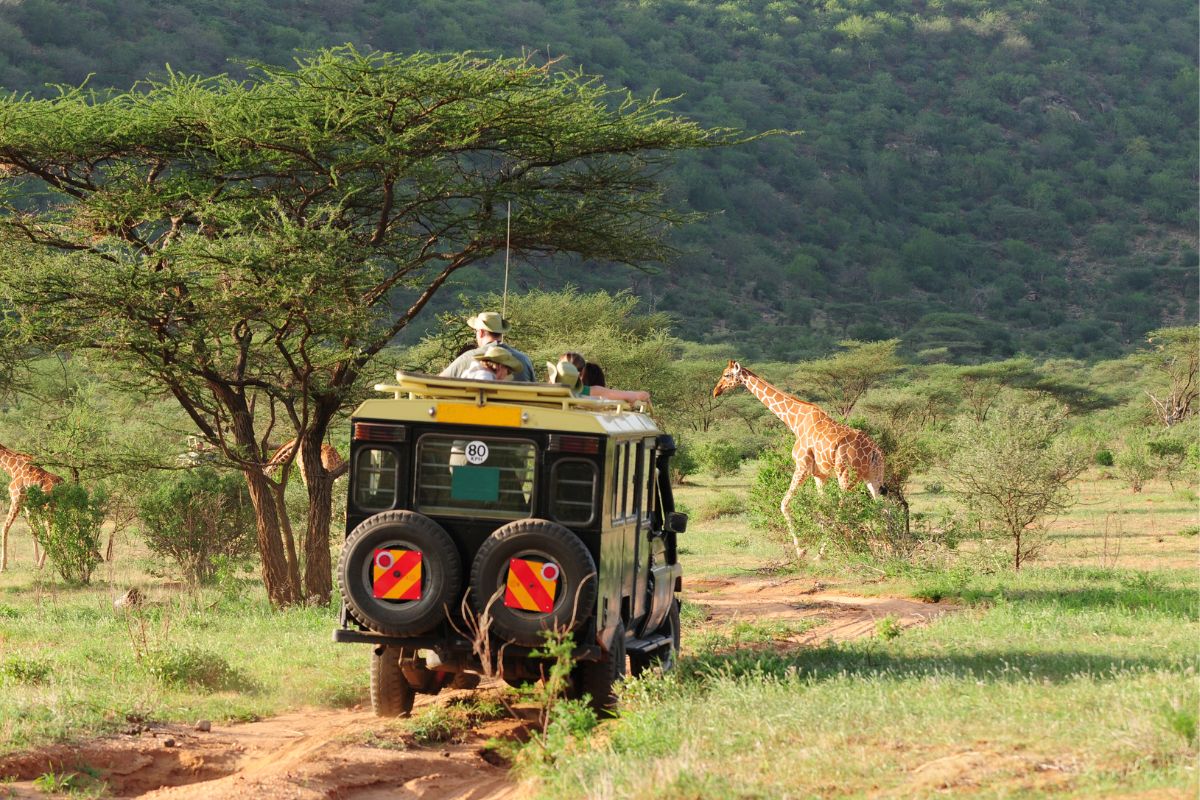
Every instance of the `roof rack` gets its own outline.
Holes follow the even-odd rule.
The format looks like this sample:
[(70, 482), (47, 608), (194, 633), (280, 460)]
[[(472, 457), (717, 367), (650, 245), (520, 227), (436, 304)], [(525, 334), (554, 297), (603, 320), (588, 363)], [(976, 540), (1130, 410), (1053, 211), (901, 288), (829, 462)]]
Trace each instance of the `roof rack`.
[(423, 373), (396, 371), (396, 384), (376, 384), (374, 390), (392, 393), (395, 399), (428, 399), (467, 400), (482, 406), (488, 403), (508, 403), (560, 408), (564, 410), (616, 413), (628, 410), (645, 411), (640, 403), (636, 409), (621, 401), (577, 396), (572, 395), (570, 387), (560, 384), (506, 381), (493, 381), (443, 377)]

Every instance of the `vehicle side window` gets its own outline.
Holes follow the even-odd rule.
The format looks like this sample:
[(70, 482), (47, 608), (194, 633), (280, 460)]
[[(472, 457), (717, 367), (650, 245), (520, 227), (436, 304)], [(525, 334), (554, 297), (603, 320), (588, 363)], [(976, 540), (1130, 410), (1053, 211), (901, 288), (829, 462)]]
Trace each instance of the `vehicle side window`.
[(355, 463), (355, 505), (364, 510), (383, 510), (392, 508), (395, 504), (397, 495), (398, 459), (394, 451), (380, 448), (365, 448), (358, 451)]
[(627, 461), (628, 443), (622, 443), (614, 447), (613, 471), (612, 476), (612, 494), (611, 515), (613, 523), (617, 523), (625, 517), (625, 472)]
[(630, 489), (630, 476), (632, 464), (630, 457), (631, 446), (628, 442), (622, 446), (622, 475), (621, 492), (622, 496), (621, 505), (621, 519), (628, 519), (632, 500)]
[(551, 470), (550, 491), (550, 508), (552, 517), (561, 524), (579, 526), (591, 524), (593, 516), (595, 488), (598, 482), (598, 470), (593, 463), (580, 459), (564, 459), (555, 463)]
[(643, 488), (644, 492), (642, 499), (641, 512), (642, 519), (647, 523), (651, 520), (655, 487), (653, 453), (652, 448), (648, 445), (643, 445), (641, 451), (643, 468), (642, 473)]
[(643, 449), (641, 443), (634, 444), (630, 442), (630, 459), (626, 479), (628, 503), (627, 510), (627, 518), (639, 519), (641, 512), (641, 508), (639, 504), (644, 502), (639, 493), (637, 481), (642, 472), (640, 468)]

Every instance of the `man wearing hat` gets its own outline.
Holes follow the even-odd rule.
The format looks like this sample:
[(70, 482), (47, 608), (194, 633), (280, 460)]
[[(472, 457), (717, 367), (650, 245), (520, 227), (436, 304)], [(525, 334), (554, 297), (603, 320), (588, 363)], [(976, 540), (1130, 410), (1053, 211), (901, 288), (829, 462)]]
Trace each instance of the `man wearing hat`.
[(439, 374), (445, 377), (460, 378), (477, 363), (475, 357), (485, 353), (491, 347), (499, 346), (506, 350), (520, 362), (521, 367), (513, 373), (512, 380), (532, 382), (535, 378), (532, 362), (526, 354), (503, 342), (503, 338), (511, 326), (499, 313), (488, 311), (469, 318), (466, 323), (475, 331), (477, 348), (464, 352)]

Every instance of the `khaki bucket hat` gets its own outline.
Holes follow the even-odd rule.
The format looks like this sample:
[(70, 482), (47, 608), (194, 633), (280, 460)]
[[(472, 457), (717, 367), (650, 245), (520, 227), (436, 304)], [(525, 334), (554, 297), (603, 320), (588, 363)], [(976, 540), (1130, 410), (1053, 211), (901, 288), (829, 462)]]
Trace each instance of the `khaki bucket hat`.
[(523, 364), (506, 348), (499, 346), (492, 346), (482, 353), (472, 356), (477, 361), (487, 361), (500, 364), (508, 368), (515, 373), (523, 370)]
[(547, 382), (565, 385), (574, 389), (579, 387), (581, 383), (580, 374), (576, 367), (568, 361), (561, 361), (559, 362), (546, 362), (547, 372)]
[(511, 324), (498, 313), (491, 311), (481, 312), (475, 316), (468, 318), (467, 323), (472, 329), (477, 330), (483, 329), (497, 334), (504, 335), (509, 331)]

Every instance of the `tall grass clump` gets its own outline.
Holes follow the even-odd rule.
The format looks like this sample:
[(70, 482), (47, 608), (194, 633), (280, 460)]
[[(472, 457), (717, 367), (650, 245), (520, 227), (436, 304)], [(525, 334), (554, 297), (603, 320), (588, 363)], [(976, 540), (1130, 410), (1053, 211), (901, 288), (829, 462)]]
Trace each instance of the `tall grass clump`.
[(189, 646), (171, 647), (149, 652), (145, 659), (149, 673), (162, 684), (175, 687), (199, 689), (211, 691), (231, 690), (251, 688), (251, 683), (243, 673), (233, 668), (225, 658), (219, 654), (199, 647)]

